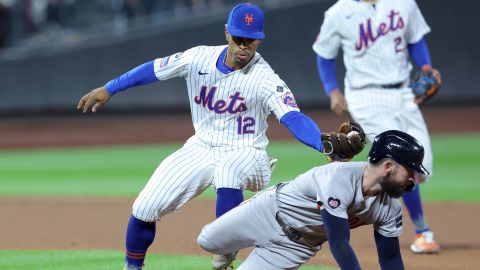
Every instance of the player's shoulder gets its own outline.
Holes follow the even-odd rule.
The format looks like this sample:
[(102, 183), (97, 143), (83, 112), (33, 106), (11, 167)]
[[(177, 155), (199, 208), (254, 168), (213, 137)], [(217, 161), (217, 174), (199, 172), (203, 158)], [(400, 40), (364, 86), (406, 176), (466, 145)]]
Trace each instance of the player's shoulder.
[(351, 161), (349, 162), (332, 162), (322, 166), (320, 167), (324, 167), (328, 170), (338, 173), (344, 173), (348, 171), (354, 172), (363, 171), (363, 170), (367, 164), (367, 162), (359, 162)]
[(316, 174), (320, 178), (326, 177), (334, 180), (340, 182), (345, 180), (345, 184), (350, 182), (352, 183), (356, 181), (357, 179), (362, 177), (364, 170), (368, 163), (364, 162), (332, 162), (318, 167), (317, 168)]
[(388, 5), (392, 7), (396, 7), (402, 9), (400, 8), (405, 8), (409, 9), (418, 8), (416, 0), (404, 0), (400, 1), (396, 0), (388, 0)]
[[(416, 6), (417, 4), (416, 0), (404, 0), (399, 2), (403, 3), (401, 4), (407, 5), (411, 5)], [(396, 3), (398, 2), (396, 1), (392, 1)]]
[(221, 46), (222, 45), (217, 46), (199, 45), (194, 47), (193, 47), (186, 51), (189, 51), (197, 53), (199, 54), (202, 53), (206, 54), (213, 53), (214, 53), (225, 48), (225, 45)]
[(257, 73), (263, 82), (277, 84), (281, 82), (283, 83), (283, 82), (280, 77), (273, 69), (267, 61), (259, 54), (257, 56), (258, 58), (255, 63), (253, 69), (255, 73)]
[(252, 60), (255, 61), (255, 62), (253, 66), (257, 71), (262, 72), (262, 75), (266, 76), (270, 76), (275, 73), (273, 69), (268, 62), (264, 59), (260, 53), (256, 52), (255, 58)]
[(221, 50), (222, 50), (226, 47), (224, 46), (213, 46), (199, 45), (179, 53), (175, 56), (176, 58), (180, 57), (184, 59), (186, 60), (184, 61), (190, 61), (193, 63), (203, 63), (212, 61), (214, 60), (212, 60), (214, 56), (220, 54)]
[(325, 11), (325, 16), (329, 16), (331, 18), (336, 18), (337, 15), (340, 15), (351, 10), (352, 6), (358, 4), (356, 1), (352, 0), (339, 0), (329, 8)]

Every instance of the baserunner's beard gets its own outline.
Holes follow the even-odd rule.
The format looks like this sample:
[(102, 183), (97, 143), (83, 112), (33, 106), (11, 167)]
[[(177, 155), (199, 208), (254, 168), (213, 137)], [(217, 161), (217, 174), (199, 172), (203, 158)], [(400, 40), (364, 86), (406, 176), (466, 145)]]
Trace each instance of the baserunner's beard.
[(403, 190), (397, 185), (391, 181), (390, 181), (388, 176), (382, 178), (379, 183), (382, 188), (383, 191), (389, 196), (393, 198), (399, 198), (402, 196), (403, 192)]

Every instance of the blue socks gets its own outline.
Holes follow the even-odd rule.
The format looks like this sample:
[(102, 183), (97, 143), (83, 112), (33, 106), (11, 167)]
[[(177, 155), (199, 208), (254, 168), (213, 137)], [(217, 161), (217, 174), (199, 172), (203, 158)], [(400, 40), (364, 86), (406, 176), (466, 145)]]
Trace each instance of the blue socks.
[[(125, 260), (127, 265), (140, 267), (142, 266), (149, 246), (154, 242), (156, 227), (156, 222), (145, 222), (138, 219), (132, 215), (130, 218), (127, 229), (126, 238), (126, 253)], [(217, 193), (216, 214), (217, 218), (240, 204), (243, 200), (243, 194), (241, 190), (229, 188), (218, 188)]]
[(420, 192), (420, 185), (417, 184), (413, 191), (405, 193), (403, 196), (403, 200), (407, 209), (408, 209), (413, 225), (414, 223), (415, 231), (417, 234), (422, 232), (429, 231), (429, 228), (424, 219), (422, 206)]
[(140, 220), (136, 218), (132, 215), (130, 218), (127, 229), (126, 238), (126, 253), (125, 260), (127, 265), (136, 266), (140, 269), (143, 264), (146, 254), (148, 248), (152, 243), (155, 237), (156, 226), (156, 222), (145, 222)]
[(217, 189), (216, 212), (216, 216), (217, 218), (240, 204), (243, 200), (243, 195), (242, 191), (238, 189), (228, 188), (219, 188)]

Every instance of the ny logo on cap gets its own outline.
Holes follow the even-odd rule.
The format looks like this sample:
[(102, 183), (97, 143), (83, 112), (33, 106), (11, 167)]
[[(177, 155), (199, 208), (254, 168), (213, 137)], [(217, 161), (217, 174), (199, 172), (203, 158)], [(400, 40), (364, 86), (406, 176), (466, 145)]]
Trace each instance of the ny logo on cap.
[(245, 22), (247, 25), (251, 25), (251, 24), (253, 21), (253, 14), (245, 14)]

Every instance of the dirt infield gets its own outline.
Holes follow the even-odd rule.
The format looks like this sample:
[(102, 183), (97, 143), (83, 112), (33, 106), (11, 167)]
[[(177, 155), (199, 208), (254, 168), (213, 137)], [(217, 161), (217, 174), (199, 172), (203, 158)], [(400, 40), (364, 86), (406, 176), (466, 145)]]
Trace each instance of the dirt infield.
[[(125, 228), (130, 212), (133, 199), (117, 198), (60, 198), (0, 197), (0, 212), (4, 218), (0, 219), (0, 249), (123, 249)], [(193, 131), (189, 115), (170, 115), (166, 116), (124, 116), (120, 117), (102, 116), (97, 117), (85, 116), (46, 118), (32, 118), (0, 119), (0, 149), (97, 145), (140, 143), (157, 143), (169, 141), (181, 142), (189, 137)], [(480, 213), (480, 204), (444, 203), (425, 204), (428, 220), (443, 248), (441, 254), (429, 256), (412, 255), (408, 250), (408, 245), (412, 239), (411, 225), (409, 219), (405, 218), (404, 233), (401, 238), (402, 252), (407, 269), (478, 269), (480, 264), (480, 234), (476, 229), (480, 227), (480, 217), (474, 213)], [(153, 252), (176, 254), (207, 255), (196, 244), (196, 237), (202, 226), (214, 219), (214, 202), (207, 200), (194, 200), (176, 213), (167, 216), (159, 223), (157, 239), (151, 248)], [(431, 132), (479, 132), (478, 115), (480, 115), (478, 106), (464, 108), (430, 108), (423, 111)], [(364, 269), (378, 269), (377, 258), (371, 228), (366, 226), (352, 231), (352, 244)], [(336, 129), (341, 119), (335, 117), (331, 112), (308, 112), (324, 130)], [(291, 138), (291, 134), (274, 119), (270, 119), (270, 128), (268, 134), (270, 139)], [(309, 264), (314, 265), (336, 265), (326, 245)], [(244, 257), (247, 253), (243, 252), (240, 257)]]
[[(0, 249), (111, 249), (124, 250), (124, 234), (133, 199), (69, 198), (31, 198), (5, 197), (0, 199), (0, 212), (4, 218), (0, 219)], [(429, 220), (443, 249), (439, 255), (412, 255), (408, 249), (412, 234), (410, 222), (405, 218), (404, 234), (400, 238), (403, 257), (407, 269), (477, 269), (480, 262), (480, 233), (475, 229), (480, 227), (480, 218), (470, 213), (480, 213), (480, 204), (437, 203), (425, 205)], [(157, 237), (149, 251), (153, 252), (173, 254), (208, 255), (196, 245), (196, 238), (203, 225), (214, 219), (214, 200), (194, 200), (177, 212), (167, 216), (157, 225)], [(378, 269), (377, 258), (371, 227), (365, 226), (352, 231), (351, 242), (364, 269)], [(326, 244), (321, 251), (311, 261), (308, 265), (336, 265)], [(247, 253), (243, 251), (240, 255), (243, 259)]]

